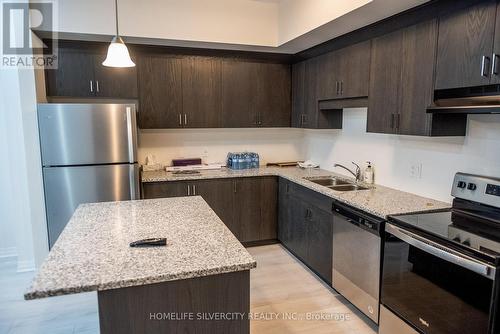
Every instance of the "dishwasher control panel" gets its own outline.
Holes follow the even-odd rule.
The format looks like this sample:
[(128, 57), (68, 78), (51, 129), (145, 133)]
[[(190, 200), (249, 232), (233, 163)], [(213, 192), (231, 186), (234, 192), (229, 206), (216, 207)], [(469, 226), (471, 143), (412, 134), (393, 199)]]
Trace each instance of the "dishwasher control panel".
[(380, 234), (383, 229), (384, 220), (378, 217), (376, 217), (368, 213), (351, 207), (344, 204), (334, 202), (332, 206), (333, 211), (334, 215), (338, 215), (347, 221), (364, 229), (376, 234)]

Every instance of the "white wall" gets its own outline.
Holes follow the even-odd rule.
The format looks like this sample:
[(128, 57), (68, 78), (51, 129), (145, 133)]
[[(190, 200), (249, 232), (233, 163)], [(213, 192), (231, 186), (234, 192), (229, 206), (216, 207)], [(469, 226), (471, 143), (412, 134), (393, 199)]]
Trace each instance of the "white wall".
[(170, 165), (173, 158), (183, 158), (202, 157), (205, 162), (225, 162), (227, 153), (231, 151), (253, 151), (260, 154), (261, 164), (279, 161), (294, 161), (304, 159), (305, 153), (303, 149), (303, 131), (299, 129), (181, 129), (177, 130), (152, 130), (142, 131), (139, 136), (139, 162), (144, 163), (146, 155), (151, 154), (155, 155), (158, 161), (164, 164)]
[[(362, 163), (369, 160), (373, 162), (375, 166), (376, 183), (440, 200), (451, 201), (450, 191), (454, 174), (460, 171), (500, 177), (500, 115), (481, 115), (469, 116), (467, 137), (458, 137), (436, 138), (372, 134), (366, 133), (366, 108), (344, 110), (344, 119), (343, 130), (307, 131), (305, 135), (306, 147), (308, 156), (321, 164), (322, 168), (333, 170), (333, 163), (339, 163), (352, 166), (351, 161)], [(410, 178), (410, 166), (422, 164), (422, 178)], [(341, 168), (335, 171), (342, 172)]]
[[(118, 0), (120, 33), (126, 37), (125, 41), (130, 43), (209, 48), (218, 48), (270, 52), (295, 53), (426, 2), (429, 0), (336, 0), (152, 0), (146, 0), (138, 2), (134, 0)], [(59, 38), (102, 41), (109, 41), (111, 35), (115, 34), (114, 0), (55, 0), (58, 13), (58, 25), (55, 30), (61, 33)]]
[[(156, 39), (187, 40), (267, 46), (276, 46), (278, 37), (278, 4), (271, 1), (241, 0), (147, 0), (139, 2), (135, 0), (118, 0), (120, 35)], [(113, 0), (58, 0), (57, 5), (59, 13), (59, 26), (57, 30), (61, 32), (103, 35), (115, 35), (115, 16)]]
[(34, 71), (26, 69), (1, 69), (0, 74), (0, 89), (2, 96), (2, 104), (0, 121), (4, 130), (5, 141), (2, 149), (4, 158), (0, 166), (0, 174), (2, 174), (2, 204), (7, 209), (1, 211), (1, 230), (7, 233), (0, 236), (0, 244), (10, 248), (14, 240), (18, 267), (19, 271), (32, 270), (46, 255), (48, 251), (43, 196), (40, 158), (36, 114), (36, 100)]
[(279, 45), (287, 42), (335, 19), (371, 2), (373, 0), (351, 0), (347, 1), (317, 0), (281, 0), (279, 3)]
[[(6, 114), (7, 106), (3, 98), (0, 105), (0, 156), (3, 157), (0, 164), (0, 184), (3, 188), (0, 192), (0, 258), (16, 256), (17, 254), (15, 234), (15, 225), (13, 224), (12, 213), (9, 205), (11, 202), (11, 193), (12, 187), (10, 177), (10, 167), (6, 160), (9, 156), (8, 131)], [(4, 80), (3, 75), (0, 75), (0, 79)]]

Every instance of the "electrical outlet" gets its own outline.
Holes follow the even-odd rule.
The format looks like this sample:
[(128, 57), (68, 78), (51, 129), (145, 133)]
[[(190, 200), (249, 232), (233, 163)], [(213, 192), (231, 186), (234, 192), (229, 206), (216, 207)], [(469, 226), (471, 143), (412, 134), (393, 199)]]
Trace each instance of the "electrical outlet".
[(422, 178), (422, 163), (416, 162), (417, 163), (412, 163), (410, 166), (410, 176), (411, 178), (420, 179)]

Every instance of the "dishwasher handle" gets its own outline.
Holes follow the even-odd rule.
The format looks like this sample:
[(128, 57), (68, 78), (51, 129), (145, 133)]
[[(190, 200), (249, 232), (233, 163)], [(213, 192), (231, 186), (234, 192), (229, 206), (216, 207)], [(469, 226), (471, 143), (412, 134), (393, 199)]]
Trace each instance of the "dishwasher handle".
[(389, 233), (408, 244), (417, 248), (427, 253), (481, 275), (493, 280), (495, 278), (496, 268), (488, 264), (479, 261), (473, 258), (458, 252), (448, 247), (440, 245), (426, 238), (417, 235), (408, 231), (399, 228), (391, 224), (386, 224), (385, 231)]

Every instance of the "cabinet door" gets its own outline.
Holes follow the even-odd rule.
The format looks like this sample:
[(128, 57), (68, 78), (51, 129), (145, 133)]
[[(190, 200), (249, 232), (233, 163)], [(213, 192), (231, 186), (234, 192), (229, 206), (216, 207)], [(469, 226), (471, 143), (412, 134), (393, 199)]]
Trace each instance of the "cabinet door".
[(258, 119), (259, 126), (264, 127), (290, 127), (291, 121), (291, 66), (286, 64), (261, 63), (259, 67), (256, 97), (257, 96), (256, 107), (259, 114)]
[(95, 96), (96, 90), (94, 79), (94, 54), (90, 51), (70, 45), (60, 45), (59, 50), (58, 69), (45, 69), (46, 83), (46, 88), (47, 96), (74, 97), (91, 97)]
[(290, 222), (291, 226), (290, 227), (289, 234), (287, 240), (289, 241), (284, 245), (298, 257), (303, 261), (307, 263), (308, 259), (307, 252), (308, 252), (307, 231), (307, 226), (306, 221), (308, 214), (308, 208), (301, 199), (294, 196), (290, 196), (291, 217)]
[(294, 64), (292, 67), (292, 116), (291, 123), (292, 127), (297, 128), (303, 127), (303, 121), (305, 109), (305, 71), (306, 65), (305, 61)]
[(436, 76), (436, 89), (445, 89), (485, 85), (490, 83), (490, 70), (494, 35), (495, 31), (496, 0), (488, 0), (481, 2), (474, 6), (450, 13), (441, 17), (440, 16)]
[(181, 73), (182, 59), (171, 56), (158, 56), (144, 55), (139, 57), (138, 66), (139, 97), (140, 103), (138, 113), (138, 123), (140, 128), (148, 129), (157, 128), (178, 128), (182, 127), (182, 92)]
[(182, 85), (183, 117), (185, 117), (185, 122), (184, 126), (190, 128), (216, 128), (222, 126), (222, 62), (220, 59), (207, 57), (187, 57), (183, 60), (182, 73)]
[(283, 244), (288, 247), (292, 232), (291, 225), (292, 227), (291, 218), (291, 207), (289, 189), (289, 181), (281, 178), (279, 180), (278, 212), (278, 240)]
[(260, 191), (261, 189), (259, 180), (255, 178), (242, 178), (236, 180), (235, 215), (235, 219), (240, 225), (240, 242), (250, 242), (260, 240), (260, 229), (261, 219), (260, 206), (261, 202), (259, 198), (261, 194)]
[(494, 41), (493, 48), (492, 61), (491, 80), (491, 84), (500, 84), (500, 4), (497, 5), (496, 23)]
[(306, 61), (304, 84), (305, 86), (304, 93), (305, 91), (305, 103), (304, 118), (303, 127), (308, 128), (313, 128), (313, 129), (318, 127), (318, 115), (319, 111), (318, 108), (317, 85), (318, 63), (318, 58), (312, 58)]
[(403, 30), (394, 32), (372, 40), (372, 50), (370, 72), (370, 82), (367, 124), (367, 132), (386, 133), (396, 133), (395, 120), (400, 108), (401, 85), (403, 45)]
[(332, 230), (333, 226), (333, 216), (331, 212), (327, 212), (309, 204), (309, 216), (307, 222), (307, 264), (325, 280), (330, 284), (332, 280), (333, 234)]
[(222, 124), (228, 128), (255, 127), (258, 125), (256, 105), (256, 82), (258, 82), (257, 75), (259, 64), (251, 62), (232, 60), (223, 60), (222, 69)]
[(401, 85), (403, 88), (401, 102), (400, 115), (397, 122), (400, 134), (409, 135), (429, 135), (430, 116), (426, 111), (428, 106), (433, 103), (434, 71), (437, 37), (437, 24), (436, 20), (430, 20), (405, 29), (403, 35), (403, 52), (401, 56), (402, 62), (402, 77)]
[(143, 198), (146, 199), (164, 198), (188, 196), (188, 183), (184, 182), (159, 182), (157, 183), (143, 183)]
[(277, 239), (277, 181), (275, 177), (260, 177), (258, 178), (241, 178), (236, 180), (235, 188), (236, 192), (235, 201), (235, 221), (240, 224), (240, 242), (249, 242)]
[(192, 181), (190, 182), (194, 195), (202, 196), (207, 203), (237, 238), (241, 237), (240, 236), (239, 222), (234, 220), (234, 199), (235, 195), (234, 190), (234, 179), (215, 179), (213, 180), (206, 180)]
[[(136, 67), (124, 68), (116, 68), (103, 66), (102, 63), (105, 57), (105, 54), (96, 54), (94, 59), (95, 69), (95, 75), (96, 95), (100, 97), (119, 98), (125, 98), (134, 99), (138, 97), (137, 79), (137, 71)], [(133, 58), (134, 63), (138, 61)]]
[(344, 99), (345, 98), (364, 97), (368, 96), (369, 88), (370, 63), (371, 51), (371, 41), (360, 43), (342, 49), (336, 52), (337, 66), (338, 66), (337, 75), (337, 80), (340, 82), (339, 97)]
[(278, 225), (277, 227), (278, 215), (278, 179), (275, 177), (259, 177), (260, 189), (260, 221), (258, 221), (260, 233), (259, 240), (273, 240), (277, 239)]
[(337, 52), (329, 52), (329, 53), (322, 55), (317, 58), (317, 94), (318, 100), (325, 100), (334, 99), (339, 97), (340, 90), (339, 81), (339, 68)]

